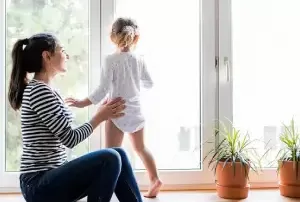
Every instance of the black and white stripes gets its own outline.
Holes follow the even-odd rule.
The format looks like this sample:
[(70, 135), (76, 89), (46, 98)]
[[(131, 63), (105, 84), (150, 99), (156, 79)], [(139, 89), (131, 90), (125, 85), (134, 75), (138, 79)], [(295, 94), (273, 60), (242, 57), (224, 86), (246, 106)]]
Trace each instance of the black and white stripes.
[(36, 80), (31, 80), (25, 89), (21, 109), (21, 122), (22, 128), (23, 150), (21, 161), (21, 165), (20, 172), (32, 172), (53, 169), (51, 168), (56, 168), (63, 164), (67, 159), (65, 147), (72, 148), (84, 140), (92, 133), (93, 129), (89, 123), (86, 123), (75, 129), (71, 128), (72, 120), (72, 114), (65, 106), (62, 99), (57, 92), (53, 90), (46, 84)]

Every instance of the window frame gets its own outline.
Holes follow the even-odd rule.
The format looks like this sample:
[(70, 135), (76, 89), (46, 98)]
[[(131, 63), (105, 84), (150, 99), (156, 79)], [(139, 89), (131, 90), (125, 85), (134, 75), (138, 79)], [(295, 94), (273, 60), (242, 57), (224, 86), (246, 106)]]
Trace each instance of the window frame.
[[(89, 46), (89, 90), (94, 89), (98, 85), (97, 81), (96, 76), (100, 74), (100, 66), (101, 57), (99, 57), (100, 53), (100, 28), (99, 24), (101, 24), (100, 19), (101, 12), (100, 7), (101, 9), (100, 1), (96, 0), (89, 0), (89, 23), (90, 27)], [(20, 191), (19, 184), (19, 172), (5, 172), (5, 162), (6, 158), (5, 153), (6, 146), (5, 145), (5, 135), (0, 137), (0, 180), (0, 192), (11, 192)], [(5, 78), (6, 68), (5, 54), (6, 44), (6, 0), (0, 0), (0, 62), (0, 66), (5, 68), (0, 68), (0, 78)], [(101, 147), (100, 142), (101, 127), (99, 127), (93, 131), (95, 132), (89, 137), (89, 146), (91, 152)], [(6, 99), (0, 99), (0, 131), (2, 134), (6, 134), (5, 131)], [(0, 79), (0, 96), (5, 98), (6, 88), (5, 80)], [(97, 108), (96, 106), (90, 106), (88, 112), (90, 117)], [(70, 150), (66, 150), (69, 157), (71, 156)]]
[[(219, 61), (218, 72), (219, 79), (218, 94), (218, 98), (219, 102), (218, 107), (218, 120), (222, 121), (226, 125), (229, 127), (231, 122), (233, 121), (233, 72), (232, 67), (233, 63), (232, 52), (232, 17), (231, 13), (232, 9), (232, 0), (221, 0), (223, 1), (216, 0), (216, 4), (218, 19), (219, 19), (216, 23), (218, 30), (216, 40), (216, 46), (218, 50), (216, 51), (216, 55)], [(251, 170), (249, 174), (249, 178), (251, 183), (251, 187), (258, 188), (278, 188), (278, 183), (277, 172), (276, 168), (264, 168), (261, 173), (258, 174)], [(229, 60), (227, 68), (224, 62), (224, 58), (227, 56)]]
[[(1, 18), (0, 25), (0, 63), (1, 67), (5, 67), (5, 46), (6, 48), (5, 39), (6, 21), (5, 14), (5, 10), (6, 4), (5, 6), (5, 1), (0, 0), (0, 20)], [(7, 184), (7, 180), (4, 175), (5, 163), (3, 164), (1, 163), (5, 162), (5, 147), (2, 146), (2, 143), (5, 143), (5, 136), (1, 134), (0, 139), (0, 160), (1, 164), (0, 169), (0, 179), (2, 179), (0, 182), (0, 187), (3, 187), (4, 184)], [(0, 99), (0, 132), (5, 135), (5, 123), (4, 119), (5, 115), (5, 109), (6, 103), (5, 99)], [(2, 94), (1, 92), (5, 92), (5, 79), (0, 79), (0, 90), (1, 95), (0, 95), (2, 98)], [(5, 78), (5, 68), (0, 68), (0, 78)]]
[[(209, 150), (212, 149), (213, 145), (203, 144), (206, 139), (214, 136), (215, 121), (217, 112), (216, 92), (217, 84), (217, 70), (215, 67), (215, 33), (215, 1), (209, 0), (201, 0), (200, 16), (201, 38), (199, 46), (200, 48), (201, 79), (201, 132), (202, 148), (201, 155), (202, 159)], [(89, 21), (90, 27), (89, 50), (89, 90), (94, 89), (99, 83), (97, 80), (100, 73), (100, 67), (103, 62), (104, 53), (110, 52), (112, 47), (108, 36), (110, 24), (114, 18), (115, 8), (115, 1), (107, 0), (89, 0)], [(159, 172), (161, 178), (164, 183), (164, 190), (173, 190), (177, 189), (185, 190), (214, 188), (214, 176), (208, 167), (207, 161), (202, 163), (202, 170), (163, 170)], [(19, 192), (19, 172), (5, 172), (5, 145), (5, 136), (0, 136), (0, 180), (0, 192)], [(6, 11), (5, 0), (0, 0), (0, 31), (0, 65), (5, 67), (5, 53)], [(94, 151), (104, 147), (103, 143), (104, 125), (103, 124), (95, 130), (89, 141), (90, 151)], [(145, 191), (148, 187), (148, 178), (144, 170), (137, 170), (135, 172), (140, 188)], [(0, 99), (0, 129), (3, 128), (3, 134), (5, 134), (5, 99)], [(5, 94), (5, 80), (0, 79), (0, 83), (1, 97)], [(89, 116), (91, 116), (98, 107), (92, 105), (89, 109)], [(5, 78), (5, 68), (0, 68), (0, 78)]]
[[(200, 48), (200, 55), (201, 73), (202, 75), (200, 79), (201, 85), (201, 109), (204, 111), (201, 115), (201, 123), (202, 149), (201, 154), (202, 160), (204, 155), (211, 149), (211, 145), (207, 145), (203, 144), (206, 138), (213, 136), (215, 124), (215, 95), (210, 92), (213, 92), (216, 86), (216, 70), (214, 67), (214, 47), (210, 45), (214, 43), (214, 34), (215, 30), (214, 23), (215, 17), (213, 12), (215, 7), (215, 2), (210, 0), (200, 0), (200, 22), (201, 38), (199, 46)], [(214, 186), (214, 178), (213, 173), (207, 167), (207, 162), (202, 162), (203, 168), (200, 170), (160, 170), (159, 173), (164, 184), (163, 190), (188, 189), (196, 189)], [(102, 32), (101, 39), (103, 40), (101, 48), (104, 53), (113, 50), (113, 47), (107, 35), (109, 26), (114, 18), (114, 16), (108, 15), (102, 15), (103, 24), (102, 22)], [(142, 190), (146, 190), (148, 187), (148, 177), (146, 174), (145, 170), (135, 170), (135, 174), (139, 185)], [(115, 16), (115, 8), (116, 0), (102, 0), (102, 5), (107, 9), (102, 9), (109, 13), (113, 12)], [(110, 8), (112, 12), (108, 12)]]

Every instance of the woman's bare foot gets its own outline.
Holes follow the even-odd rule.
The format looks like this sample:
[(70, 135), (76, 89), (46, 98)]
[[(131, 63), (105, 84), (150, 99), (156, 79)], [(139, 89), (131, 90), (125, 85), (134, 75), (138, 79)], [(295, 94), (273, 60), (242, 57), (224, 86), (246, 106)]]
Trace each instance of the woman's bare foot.
[(149, 198), (156, 198), (156, 197), (158, 194), (162, 185), (162, 183), (159, 179), (155, 179), (157, 180), (152, 181), (148, 191), (146, 195), (144, 195), (144, 197)]

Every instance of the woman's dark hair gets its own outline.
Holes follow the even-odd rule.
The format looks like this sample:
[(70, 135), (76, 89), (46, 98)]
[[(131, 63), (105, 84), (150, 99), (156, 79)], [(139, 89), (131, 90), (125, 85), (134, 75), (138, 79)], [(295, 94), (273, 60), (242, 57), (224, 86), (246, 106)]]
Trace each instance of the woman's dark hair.
[(34, 35), (28, 39), (21, 39), (17, 41), (14, 45), (12, 52), (12, 63), (13, 63), (10, 81), (8, 93), (8, 97), (10, 104), (14, 110), (18, 110), (21, 106), (23, 94), (28, 81), (27, 77), (27, 73), (34, 73), (41, 72), (43, 65), (43, 60), (42, 53), (45, 51), (49, 51), (50, 53), (54, 53), (57, 45), (58, 41), (55, 36), (50, 34), (46, 34), (42, 33), (43, 34), (38, 34)]

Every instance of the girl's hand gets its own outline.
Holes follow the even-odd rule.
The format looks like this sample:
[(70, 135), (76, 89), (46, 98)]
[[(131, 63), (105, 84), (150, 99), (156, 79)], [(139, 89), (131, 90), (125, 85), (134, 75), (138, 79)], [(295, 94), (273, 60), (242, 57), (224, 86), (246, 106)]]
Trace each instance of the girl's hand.
[(66, 98), (65, 101), (65, 103), (69, 106), (73, 107), (82, 108), (86, 106), (85, 102), (83, 101), (85, 100), (80, 100), (72, 98)]
[(121, 98), (117, 98), (110, 101), (107, 100), (98, 108), (97, 113), (98, 116), (101, 117), (102, 120), (105, 120), (117, 118), (124, 116), (124, 114), (123, 112), (126, 107), (125, 104), (125, 100), (124, 100)]

